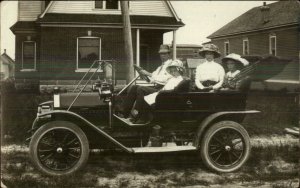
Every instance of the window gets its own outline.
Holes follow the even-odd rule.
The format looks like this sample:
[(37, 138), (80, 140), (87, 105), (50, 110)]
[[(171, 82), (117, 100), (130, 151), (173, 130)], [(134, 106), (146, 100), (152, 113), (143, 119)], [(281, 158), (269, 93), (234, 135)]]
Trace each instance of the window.
[(243, 40), (243, 55), (249, 55), (249, 42), (248, 38), (244, 39)]
[(88, 36), (90, 37), (81, 37), (77, 38), (77, 70), (82, 70), (87, 71), (95, 60), (100, 60), (101, 58), (101, 39), (98, 37), (92, 37)]
[(35, 70), (36, 68), (36, 42), (32, 41), (24, 41), (22, 45), (22, 69), (25, 70)]
[(118, 9), (118, 0), (106, 0), (106, 9)]
[(224, 42), (224, 54), (227, 55), (228, 55), (230, 51), (229, 46), (229, 41), (225, 41), (227, 42)]
[(98, 9), (103, 9), (103, 4), (105, 3), (101, 0), (96, 0), (95, 3), (95, 8)]
[(276, 56), (276, 35), (270, 35), (269, 40), (269, 53), (272, 55)]
[(119, 1), (117, 0), (96, 0), (95, 3), (95, 9), (105, 9), (114, 10), (118, 10), (120, 9), (119, 6), (120, 8)]

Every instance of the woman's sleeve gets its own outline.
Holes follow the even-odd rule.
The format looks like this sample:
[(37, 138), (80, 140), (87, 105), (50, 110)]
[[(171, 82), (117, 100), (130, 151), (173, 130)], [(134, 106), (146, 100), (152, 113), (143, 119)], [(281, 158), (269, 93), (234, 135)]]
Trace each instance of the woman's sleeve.
[(201, 84), (200, 79), (200, 73), (199, 66), (197, 66), (195, 76), (195, 85), (196, 85), (198, 89), (204, 89), (205, 87)]

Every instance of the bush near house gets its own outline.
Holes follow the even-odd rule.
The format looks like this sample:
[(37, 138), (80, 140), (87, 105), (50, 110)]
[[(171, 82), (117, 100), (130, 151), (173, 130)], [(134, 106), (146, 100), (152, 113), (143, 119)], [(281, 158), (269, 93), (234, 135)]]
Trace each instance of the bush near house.
[[(259, 135), (263, 134), (267, 135), (274, 134), (284, 134), (283, 129), (287, 127), (291, 127), (298, 126), (298, 96), (295, 94), (290, 94), (285, 92), (263, 91), (251, 91), (248, 96), (247, 109), (252, 110), (258, 110), (262, 112), (259, 114), (246, 116), (243, 124), (251, 135)], [(36, 116), (38, 104), (52, 99), (52, 93), (45, 93), (41, 94), (27, 92), (27, 93), (14, 90), (14, 83), (11, 81), (7, 81), (2, 84), (2, 110), (3, 128), (4, 142), (9, 143), (13, 142), (24, 143), (26, 138), (31, 135), (26, 131), (30, 130), (32, 123)]]
[(20, 92), (15, 89), (13, 81), (6, 81), (1, 84), (1, 101), (2, 111), (1, 115), (2, 121), (2, 136), (4, 136), (4, 142), (23, 143), (29, 135), (27, 132), (31, 127), (32, 123), (36, 117), (37, 109), (38, 104), (45, 101), (50, 100), (52, 95), (46, 94), (41, 95), (34, 92)]

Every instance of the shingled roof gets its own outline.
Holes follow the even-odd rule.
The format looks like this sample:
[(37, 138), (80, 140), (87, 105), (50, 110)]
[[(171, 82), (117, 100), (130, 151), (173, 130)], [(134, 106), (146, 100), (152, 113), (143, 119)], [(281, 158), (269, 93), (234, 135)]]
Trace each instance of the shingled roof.
[(298, 20), (300, 13), (300, 3), (295, 0), (291, 0), (289, 1), (281, 1), (267, 5), (269, 8), (269, 18), (267, 22), (262, 19), (263, 15), (261, 10), (262, 6), (252, 8), (248, 11), (235, 19), (218, 30), (207, 37), (211, 39), (226, 36), (262, 30), (270, 29), (276, 27), (280, 27), (290, 25), (298, 25)]

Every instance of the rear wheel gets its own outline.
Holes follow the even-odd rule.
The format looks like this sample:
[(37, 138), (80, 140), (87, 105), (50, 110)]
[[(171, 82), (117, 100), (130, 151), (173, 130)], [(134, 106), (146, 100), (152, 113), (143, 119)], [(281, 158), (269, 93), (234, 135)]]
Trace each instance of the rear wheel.
[(205, 133), (201, 145), (201, 156), (203, 161), (207, 167), (215, 171), (220, 172), (230, 172), (234, 171), (238, 169), (245, 163), (249, 156), (250, 152), (250, 139), (248, 134), (246, 130), (239, 124), (235, 122), (231, 121), (222, 121), (212, 125)]
[(32, 138), (29, 146), (30, 152), (30, 156), (35, 166), (41, 171), (49, 175), (57, 175), (55, 176), (72, 174), (82, 168), (86, 163), (88, 159), (89, 153), (89, 147), (88, 140), (86, 136), (82, 130), (76, 125), (70, 122), (62, 121), (55, 121), (47, 123), (38, 129), (34, 134)]

